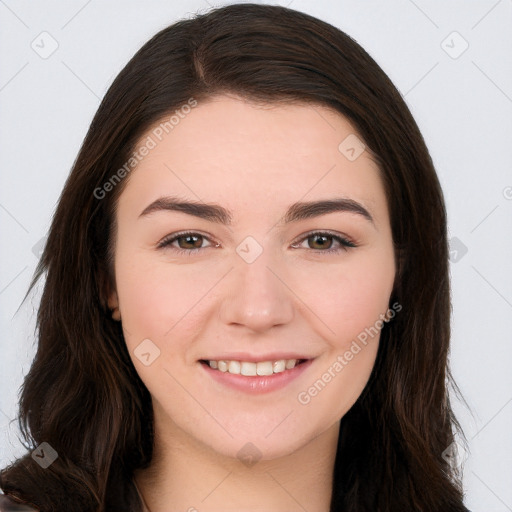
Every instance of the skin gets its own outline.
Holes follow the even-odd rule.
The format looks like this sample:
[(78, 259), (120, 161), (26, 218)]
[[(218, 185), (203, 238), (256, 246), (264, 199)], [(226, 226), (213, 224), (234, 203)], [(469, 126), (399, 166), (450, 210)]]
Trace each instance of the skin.
[[(339, 144), (356, 129), (340, 114), (321, 105), (256, 105), (235, 96), (221, 95), (192, 109), (132, 171), (118, 202), (115, 259), (116, 288), (109, 296), (110, 307), (118, 307), (126, 342), (135, 367), (152, 396), (155, 419), (155, 451), (150, 468), (136, 472), (136, 482), (152, 512), (175, 510), (222, 511), (329, 511), (339, 421), (359, 397), (373, 369), (379, 341), (377, 334), (308, 404), (299, 403), (298, 394), (308, 390), (351, 345), (358, 335), (377, 321), (387, 311), (395, 275), (395, 261), (387, 203), (378, 168), (366, 150), (353, 162), (338, 150)], [(228, 388), (210, 378), (198, 360), (228, 350), (261, 354), (279, 350), (296, 351), (316, 359), (298, 378), (279, 390), (257, 396)], [(222, 205), (234, 215), (230, 227), (174, 211), (160, 211), (138, 217), (151, 202), (164, 195)], [(282, 221), (286, 209), (294, 202), (347, 197), (363, 204), (373, 218), (373, 223), (357, 213), (335, 212), (285, 225)], [(310, 231), (330, 230), (355, 242), (357, 247), (330, 254), (327, 249), (341, 247), (335, 239), (307, 238)], [(235, 248), (249, 235), (264, 249), (252, 264), (241, 258)], [(150, 339), (161, 354), (147, 367), (133, 353), (143, 339)], [(170, 247), (156, 248), (165, 237), (184, 230), (198, 232), (204, 239), (174, 241)], [(251, 468), (236, 456), (238, 451), (250, 441), (262, 458)], [(192, 255), (172, 251), (179, 248), (201, 248)]]

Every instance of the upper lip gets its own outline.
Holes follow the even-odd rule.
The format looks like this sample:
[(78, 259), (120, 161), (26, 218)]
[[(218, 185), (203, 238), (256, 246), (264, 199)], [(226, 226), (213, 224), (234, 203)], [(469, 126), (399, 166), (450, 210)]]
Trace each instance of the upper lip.
[(209, 360), (218, 361), (222, 360), (229, 361), (261, 362), (267, 361), (288, 360), (294, 359), (303, 360), (312, 359), (312, 357), (302, 354), (287, 352), (278, 352), (256, 355), (244, 352), (240, 352), (236, 353), (225, 353), (221, 355), (212, 357), (205, 357), (200, 360), (211, 361)]

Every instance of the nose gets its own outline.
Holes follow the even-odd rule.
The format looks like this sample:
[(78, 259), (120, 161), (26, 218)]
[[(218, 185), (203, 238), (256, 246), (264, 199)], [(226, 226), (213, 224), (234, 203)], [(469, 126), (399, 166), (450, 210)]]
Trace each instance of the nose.
[(224, 290), (225, 296), (220, 309), (221, 320), (227, 325), (238, 325), (255, 332), (263, 332), (276, 326), (287, 324), (292, 320), (294, 312), (293, 305), (293, 294), (278, 268), (275, 258), (271, 258), (269, 252), (264, 250), (262, 254), (252, 263), (248, 263), (240, 259), (235, 263), (235, 268), (227, 275), (228, 282)]

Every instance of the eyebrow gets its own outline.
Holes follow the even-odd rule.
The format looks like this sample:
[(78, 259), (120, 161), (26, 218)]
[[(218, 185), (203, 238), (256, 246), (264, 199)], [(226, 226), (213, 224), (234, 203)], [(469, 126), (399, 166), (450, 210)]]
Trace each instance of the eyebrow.
[[(143, 217), (155, 212), (162, 211), (175, 211), (182, 212), (215, 223), (231, 226), (233, 218), (231, 212), (220, 205), (186, 200), (170, 196), (165, 196), (157, 199), (147, 206), (141, 213), (138, 218)], [(328, 214), (335, 212), (345, 212), (357, 214), (374, 224), (373, 218), (367, 209), (361, 203), (349, 198), (331, 198), (333, 199), (320, 200), (308, 202), (296, 202), (289, 207), (284, 217), (284, 224), (287, 224)]]

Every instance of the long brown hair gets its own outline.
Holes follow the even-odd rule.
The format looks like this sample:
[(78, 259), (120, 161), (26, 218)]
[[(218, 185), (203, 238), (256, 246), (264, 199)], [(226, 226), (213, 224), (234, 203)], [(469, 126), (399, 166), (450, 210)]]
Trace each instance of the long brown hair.
[(449, 372), (450, 300), (446, 214), (443, 196), (429, 152), (415, 122), (402, 97), (381, 68), (353, 39), (332, 25), (295, 10), (272, 5), (240, 4), (226, 6), (174, 24), (158, 33), (138, 51), (113, 82), (96, 113), (58, 202), (42, 257), (30, 285), (29, 292), (43, 275), (46, 279), (37, 319), (38, 351), (22, 387), (19, 422), (27, 443), (33, 448), (45, 441), (58, 452), (58, 458), (44, 470), (28, 454), (0, 473), (0, 487), (6, 492), (45, 511), (140, 511), (141, 505), (132, 481), (134, 469), (148, 466), (152, 456), (153, 432), (151, 397), (130, 360), (120, 324), (111, 318), (106, 295), (112, 287), (116, 204), (129, 175), (105, 194), (104, 185), (127, 163), (143, 133), (194, 98), (198, 103), (224, 91), (262, 103), (285, 102), (328, 106), (348, 118), (378, 162), (385, 186), (398, 265), (391, 303), (400, 302), (403, 311), (383, 327), (375, 366), (362, 395), (342, 419), (334, 473), (331, 511), (357, 512), (392, 511), (464, 511), (460, 477), (442, 455), (460, 429), (450, 407), (448, 392), (450, 384), (457, 390)]

